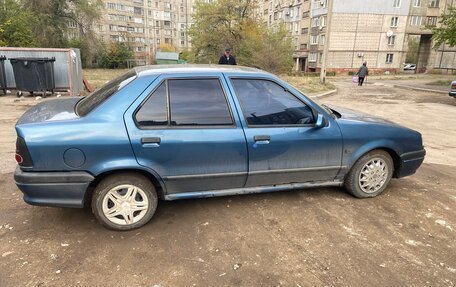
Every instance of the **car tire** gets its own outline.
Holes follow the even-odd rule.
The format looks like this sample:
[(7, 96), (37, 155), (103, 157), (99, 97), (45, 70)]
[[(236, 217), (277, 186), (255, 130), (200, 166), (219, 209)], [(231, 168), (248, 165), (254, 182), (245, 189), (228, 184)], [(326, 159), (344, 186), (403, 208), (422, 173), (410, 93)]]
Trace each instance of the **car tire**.
[(392, 158), (386, 151), (380, 150), (373, 150), (362, 156), (353, 166), (345, 180), (345, 188), (349, 193), (358, 198), (369, 198), (374, 197), (382, 193), (386, 188), (392, 177), (394, 170), (394, 166)]
[(94, 191), (91, 204), (92, 211), (95, 216), (102, 225), (110, 229), (122, 231), (130, 230), (138, 228), (149, 222), (156, 210), (158, 201), (156, 190), (154, 186), (149, 179), (142, 175), (133, 173), (114, 174), (99, 182)]

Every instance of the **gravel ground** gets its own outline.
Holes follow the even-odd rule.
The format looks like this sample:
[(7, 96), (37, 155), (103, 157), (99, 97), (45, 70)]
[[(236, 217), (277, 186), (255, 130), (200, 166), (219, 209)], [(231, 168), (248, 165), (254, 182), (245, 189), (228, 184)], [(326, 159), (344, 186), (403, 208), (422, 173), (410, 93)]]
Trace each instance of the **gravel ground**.
[(338, 94), (317, 101), (360, 110), (388, 118), (420, 131), (423, 135), (428, 154), (424, 164), (414, 176), (392, 181), (383, 195), (374, 199), (358, 200), (346, 194), (339, 188), (323, 188), (275, 193), (170, 202), (160, 202), (157, 213), (150, 223), (138, 230), (127, 232), (112, 232), (101, 227), (88, 210), (34, 207), (25, 204), (12, 178), (15, 134), (14, 123), (19, 115), (29, 106), (37, 102), (28, 97), (17, 102), (13, 96), (0, 97), (0, 185), (2, 187), (0, 209), (0, 286), (258, 286), (456, 286), (456, 280), (456, 135), (456, 102), (448, 96), (397, 89), (382, 79), (382, 83), (370, 83), (365, 87), (359, 88), (348, 82), (337, 82)]

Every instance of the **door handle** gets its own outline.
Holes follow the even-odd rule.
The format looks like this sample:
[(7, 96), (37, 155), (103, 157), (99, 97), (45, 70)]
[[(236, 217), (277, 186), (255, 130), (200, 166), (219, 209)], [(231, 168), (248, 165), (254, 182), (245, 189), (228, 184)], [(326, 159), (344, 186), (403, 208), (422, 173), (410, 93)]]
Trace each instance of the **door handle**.
[(155, 147), (159, 147), (161, 142), (161, 138), (159, 137), (148, 137), (146, 138), (141, 138), (141, 144), (144, 146)]
[(271, 139), (269, 135), (261, 135), (257, 136), (254, 136), (255, 145), (256, 144), (269, 144), (270, 140)]

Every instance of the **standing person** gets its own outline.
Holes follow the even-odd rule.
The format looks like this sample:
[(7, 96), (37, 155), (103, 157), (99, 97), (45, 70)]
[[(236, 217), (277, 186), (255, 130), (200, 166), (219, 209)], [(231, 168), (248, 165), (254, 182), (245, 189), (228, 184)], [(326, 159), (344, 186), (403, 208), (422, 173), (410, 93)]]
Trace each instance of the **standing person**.
[(225, 54), (220, 57), (218, 64), (225, 65), (237, 65), (235, 57), (231, 55), (231, 50), (230, 48), (226, 48), (224, 53)]
[(367, 67), (367, 62), (363, 62), (363, 64), (360, 68), (357, 74), (358, 76), (358, 86), (362, 86), (365, 78), (369, 73), (369, 71)]

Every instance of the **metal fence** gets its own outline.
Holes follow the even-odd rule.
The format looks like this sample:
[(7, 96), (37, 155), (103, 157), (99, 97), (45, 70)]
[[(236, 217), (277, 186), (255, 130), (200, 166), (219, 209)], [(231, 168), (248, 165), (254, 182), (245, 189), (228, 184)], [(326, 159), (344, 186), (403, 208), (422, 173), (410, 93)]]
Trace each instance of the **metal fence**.
[[(50, 58), (55, 57), (56, 60), (54, 64), (54, 74), (56, 90), (68, 90), (71, 96), (77, 96), (84, 90), (83, 81), (82, 68), (79, 49), (64, 49), (42, 48), (24, 48), (4, 47), (0, 47), (0, 56), (6, 56), (7, 59), (12, 58), (26, 57), (37, 58)], [(5, 67), (7, 87), (11, 90), (16, 88), (12, 66), (9, 60), (5, 60)]]

